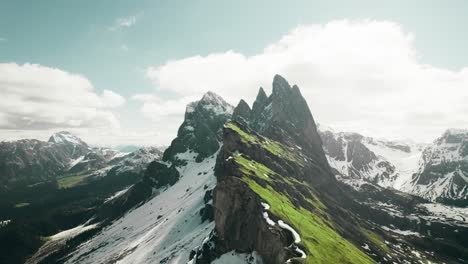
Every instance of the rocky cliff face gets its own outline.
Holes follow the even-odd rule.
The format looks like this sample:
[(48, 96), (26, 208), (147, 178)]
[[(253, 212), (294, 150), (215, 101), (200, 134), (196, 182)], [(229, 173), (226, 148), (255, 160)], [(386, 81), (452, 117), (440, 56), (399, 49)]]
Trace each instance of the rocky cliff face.
[(411, 182), (410, 191), (427, 199), (434, 201), (456, 201), (465, 205), (468, 201), (468, 131), (458, 130), (448, 130), (432, 144), (423, 150), (421, 166), (419, 170), (414, 176)]
[(244, 122), (256, 131), (273, 139), (281, 141), (291, 145), (301, 146), (305, 152), (312, 156), (321, 166), (328, 167), (327, 162), (322, 147), (321, 139), (317, 131), (316, 124), (305, 99), (302, 96), (299, 89), (296, 85), (291, 86), (283, 77), (277, 75), (273, 78), (272, 93), (268, 98), (261, 87), (251, 110), (245, 102), (241, 101), (237, 107), (232, 119)]

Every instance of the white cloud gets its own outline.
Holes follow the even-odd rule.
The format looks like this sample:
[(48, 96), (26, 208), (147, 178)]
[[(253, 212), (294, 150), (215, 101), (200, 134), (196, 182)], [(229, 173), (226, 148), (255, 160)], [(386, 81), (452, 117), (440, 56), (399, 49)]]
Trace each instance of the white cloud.
[(144, 115), (151, 119), (155, 121), (160, 121), (161, 119), (178, 117), (182, 116), (185, 112), (185, 107), (188, 103), (201, 99), (197, 96), (185, 96), (175, 99), (164, 99), (152, 94), (137, 94), (132, 97), (132, 99), (137, 100), (143, 102), (143, 107), (142, 105), (141, 111)]
[(409, 137), (419, 140), (432, 140), (449, 127), (468, 127), (468, 121), (466, 101), (468, 97), (468, 67), (459, 71), (454, 71), (420, 63), (413, 43), (414, 37), (399, 25), (393, 22), (364, 20), (355, 21), (342, 20), (320, 25), (299, 26), (258, 54), (249, 56), (233, 51), (210, 54), (206, 56), (196, 56), (170, 61), (162, 65), (147, 68), (146, 75), (154, 84), (159, 91), (174, 93), (182, 99), (170, 103), (179, 104), (168, 106), (169, 102), (145, 101), (142, 110), (154, 118), (166, 114), (164, 104), (168, 107), (183, 109), (188, 98), (197, 98), (210, 89), (234, 104), (243, 97), (253, 101), (260, 85), (270, 91), (273, 75), (278, 73), (284, 76), (292, 83), (298, 84), (307, 100), (317, 121), (330, 125), (337, 129), (355, 131), (371, 135), (394, 138)]
[(112, 91), (108, 90), (104, 90), (101, 96), (102, 101), (104, 106), (111, 108), (122, 106), (125, 102), (126, 101), (125, 98), (118, 94)]
[(0, 125), (1, 133), (5, 135), (5, 130), (43, 130), (67, 128), (115, 128), (120, 126), (119, 121), (112, 109), (125, 103), (125, 98), (107, 89), (100, 95), (95, 92), (89, 80), (82, 76), (66, 72), (59, 69), (51, 68), (35, 64), (28, 64), (20, 65), (13, 63), (1, 63), (0, 68), (0, 97), (3, 101), (0, 105)]
[(135, 25), (137, 21), (137, 16), (131, 16), (127, 17), (117, 18), (112, 26), (108, 28), (110, 31), (114, 31), (118, 30), (122, 28), (127, 28), (131, 27)]

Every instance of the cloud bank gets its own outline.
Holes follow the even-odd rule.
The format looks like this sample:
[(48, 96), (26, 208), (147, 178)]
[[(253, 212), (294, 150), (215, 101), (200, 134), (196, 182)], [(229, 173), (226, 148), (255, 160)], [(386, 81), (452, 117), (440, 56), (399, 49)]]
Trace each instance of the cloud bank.
[[(223, 52), (172, 60), (162, 65), (147, 67), (146, 75), (154, 84), (159, 93), (172, 94), (180, 98), (170, 102), (155, 95), (137, 98), (143, 101), (142, 112), (153, 119), (158, 120), (168, 113), (167, 109), (185, 109), (185, 103), (192, 98), (197, 98), (209, 90), (216, 92), (235, 105), (240, 98), (254, 99), (260, 85), (270, 91), (273, 75), (278, 73), (284, 76), (292, 83), (298, 84), (307, 100), (316, 120), (340, 130), (354, 131), (379, 137), (396, 138), (408, 137), (418, 140), (431, 141), (449, 127), (468, 127), (468, 103), (468, 68), (455, 71), (421, 63), (414, 45), (414, 36), (396, 23), (385, 21), (357, 20), (359, 21), (341, 20), (318, 25), (309, 25), (299, 26), (288, 33), (277, 42), (269, 45), (256, 55), (248, 56), (231, 50)], [(172, 119), (179, 124), (184, 113), (171, 110), (169, 112), (179, 117)]]
[(111, 90), (105, 90), (100, 94), (96, 93), (89, 80), (82, 76), (66, 72), (59, 69), (51, 68), (35, 64), (26, 64), (20, 65), (13, 63), (1, 63), (0, 68), (0, 97), (3, 101), (0, 105), (0, 129), (7, 130), (42, 130), (76, 128), (118, 128), (120, 123), (113, 109), (124, 104), (126, 99)]

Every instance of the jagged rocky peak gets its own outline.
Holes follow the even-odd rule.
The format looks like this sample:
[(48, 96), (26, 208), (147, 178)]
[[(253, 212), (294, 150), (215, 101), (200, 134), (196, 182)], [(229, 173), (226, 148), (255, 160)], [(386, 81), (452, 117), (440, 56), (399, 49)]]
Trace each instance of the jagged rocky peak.
[(269, 103), (269, 99), (266, 94), (263, 88), (261, 86), (260, 88), (255, 101), (253, 104), (252, 110), (254, 113), (258, 113), (263, 110), (265, 106)]
[(83, 145), (87, 146), (87, 144), (82, 140), (78, 137), (67, 131), (62, 131), (60, 132), (55, 133), (49, 138), (48, 142), (53, 143), (67, 143), (75, 145)]
[(249, 105), (248, 105), (242, 98), (236, 107), (233, 112), (233, 116), (237, 117), (236, 118), (236, 119), (246, 121), (250, 120), (251, 114), (252, 114), (251, 111), (252, 111)]
[(468, 200), (468, 131), (459, 129), (449, 129), (440, 137), (434, 141), (434, 143), (425, 148), (422, 155), (422, 165), (417, 174), (414, 175), (412, 181), (412, 192), (427, 199), (434, 201), (465, 201), (461, 204), (466, 204)]
[(184, 122), (179, 128), (177, 136), (163, 154), (163, 161), (171, 161), (177, 164), (182, 160), (184, 155), (195, 155), (198, 162), (215, 153), (220, 147), (222, 139), (222, 128), (224, 123), (231, 118), (234, 107), (228, 103), (218, 95), (212, 92), (208, 92), (198, 101), (193, 102), (187, 105)]
[(186, 116), (192, 113), (202, 111), (214, 115), (232, 115), (234, 107), (228, 103), (220, 96), (213, 92), (209, 91), (203, 95), (202, 99), (188, 104), (186, 111)]
[(300, 146), (319, 163), (327, 165), (327, 162), (322, 147), (322, 143), (314, 120), (307, 103), (296, 84), (292, 86), (280, 75), (275, 75), (272, 86), (272, 93), (268, 98), (263, 88), (259, 88), (259, 92), (251, 110), (242, 101), (235, 110), (233, 115), (233, 119), (239, 121), (245, 121), (252, 129), (273, 139), (282, 141), (292, 146)]

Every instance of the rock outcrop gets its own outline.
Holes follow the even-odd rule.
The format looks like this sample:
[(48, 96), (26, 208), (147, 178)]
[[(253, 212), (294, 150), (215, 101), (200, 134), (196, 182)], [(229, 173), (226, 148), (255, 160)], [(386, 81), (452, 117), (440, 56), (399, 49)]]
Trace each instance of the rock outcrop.
[(226, 102), (219, 96), (212, 92), (208, 92), (203, 96), (201, 100), (191, 103), (187, 106), (184, 121), (178, 131), (177, 136), (163, 154), (163, 160), (172, 162), (178, 164), (177, 155), (189, 151), (196, 153), (198, 162), (213, 154), (219, 149), (222, 138), (222, 126), (231, 116), (233, 112), (233, 107)]

